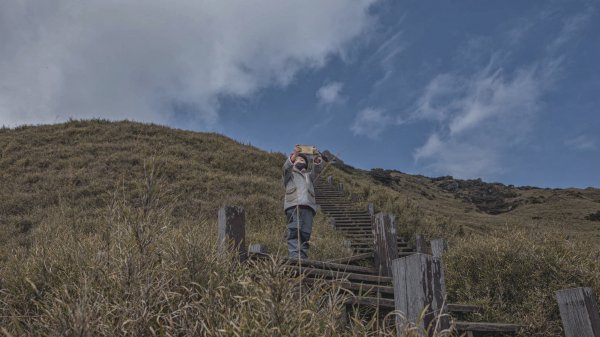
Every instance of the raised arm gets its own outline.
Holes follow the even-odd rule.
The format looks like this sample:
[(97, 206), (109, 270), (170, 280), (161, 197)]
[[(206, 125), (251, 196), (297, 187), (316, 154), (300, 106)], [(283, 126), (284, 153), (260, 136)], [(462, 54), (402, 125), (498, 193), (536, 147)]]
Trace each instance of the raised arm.
[(322, 170), (323, 166), (323, 161), (321, 156), (319, 152), (313, 159), (313, 166), (312, 170), (310, 174), (311, 181), (315, 182), (315, 180), (319, 175)]
[(296, 145), (293, 152), (286, 158), (286, 160), (283, 165), (283, 182), (284, 186), (286, 185), (288, 181), (292, 176), (293, 162), (295, 161), (296, 157), (299, 153), (298, 146)]

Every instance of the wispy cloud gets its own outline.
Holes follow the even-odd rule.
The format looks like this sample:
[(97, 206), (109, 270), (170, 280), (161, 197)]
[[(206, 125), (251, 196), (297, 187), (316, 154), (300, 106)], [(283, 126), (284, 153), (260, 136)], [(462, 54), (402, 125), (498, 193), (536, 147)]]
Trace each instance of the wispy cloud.
[(342, 102), (346, 99), (341, 94), (344, 85), (340, 82), (332, 82), (327, 84), (326, 84), (319, 88), (316, 93), (316, 96), (318, 100), (318, 104), (323, 105), (330, 105)]
[(372, 54), (367, 58), (362, 66), (370, 68), (377, 67), (383, 71), (383, 75), (377, 80), (373, 86), (375, 88), (382, 86), (386, 81), (392, 77), (396, 70), (396, 59), (407, 47), (407, 43), (402, 38), (404, 37), (404, 33), (400, 28), (404, 19), (404, 15), (398, 21), (390, 30), (383, 35), (383, 39)]
[(595, 11), (595, 7), (588, 6), (587, 10), (583, 13), (578, 14), (568, 18), (565, 21), (558, 36), (548, 45), (548, 51), (552, 53), (557, 52), (561, 48), (568, 42), (574, 38), (584, 25), (588, 23)]
[(43, 4), (35, 0), (0, 1), (0, 119), (3, 124), (40, 123), (76, 118), (100, 117), (114, 119), (132, 119), (165, 123), (176, 117), (179, 107), (186, 107), (186, 114), (193, 113), (201, 124), (210, 125), (218, 121), (219, 98), (224, 97), (249, 97), (262, 88), (270, 86), (287, 86), (301, 69), (323, 67), (331, 55), (341, 55), (374, 21), (368, 9), (375, 0), (290, 1), (266, 0), (259, 5), (252, 1), (206, 1), (178, 0), (170, 2), (155, 0), (91, 1), (58, 0)]
[(501, 153), (524, 140), (531, 127), (533, 117), (540, 108), (540, 99), (551, 79), (553, 72), (553, 68), (522, 68), (507, 75), (501, 67), (491, 64), (469, 78), (458, 75), (443, 74), (433, 79), (427, 87), (419, 100), (417, 110), (411, 115), (412, 119), (433, 121), (437, 123), (437, 127), (425, 144), (415, 150), (414, 157), (417, 162), (424, 162), (435, 171), (441, 173), (448, 173), (458, 177), (469, 177), (482, 176), (501, 172)]
[(369, 107), (362, 110), (357, 114), (353, 123), (350, 128), (354, 135), (363, 136), (373, 139), (377, 139), (381, 133), (389, 124), (397, 122), (395, 118), (390, 115), (385, 113), (383, 110), (371, 107)]
[(598, 143), (596, 139), (588, 135), (581, 135), (575, 138), (566, 140), (564, 143), (566, 146), (573, 150), (585, 151), (592, 150), (598, 150)]
[[(542, 57), (531, 63), (511, 69), (505, 66), (504, 56), (511, 52), (506, 49), (501, 49), (494, 55), (486, 66), (470, 74), (451, 72), (435, 76), (425, 87), (420, 97), (416, 102), (414, 111), (408, 115), (409, 121), (424, 120), (435, 123), (435, 127), (424, 144), (415, 149), (414, 156), (415, 162), (425, 165), (436, 173), (449, 174), (463, 178), (484, 177), (500, 173), (506, 169), (503, 163), (508, 155), (527, 140), (534, 128), (534, 121), (543, 105), (543, 97), (557, 80), (564, 57), (563, 47), (588, 20), (588, 14), (572, 16), (546, 49)], [(587, 138), (576, 138), (564, 144), (575, 148), (588, 149), (596, 144)], [(527, 26), (509, 32), (509, 34), (525, 34), (531, 27)]]

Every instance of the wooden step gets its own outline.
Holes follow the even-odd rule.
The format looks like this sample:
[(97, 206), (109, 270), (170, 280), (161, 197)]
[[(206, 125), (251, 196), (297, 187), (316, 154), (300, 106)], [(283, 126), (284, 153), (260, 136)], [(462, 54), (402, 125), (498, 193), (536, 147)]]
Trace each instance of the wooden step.
[[(378, 296), (358, 296), (350, 300), (351, 304), (355, 304), (371, 306), (378, 306), (390, 310), (394, 310), (395, 308), (394, 299), (377, 297)], [(461, 314), (468, 313), (474, 313), (481, 312), (482, 308), (480, 306), (463, 304), (447, 304), (447, 311), (450, 313), (457, 313)], [(389, 286), (385, 286), (377, 288), (373, 288), (372, 291), (379, 291), (380, 293), (393, 294), (393, 287)], [(497, 325), (496, 324), (504, 325), (503, 323), (481, 323), (485, 324)], [(498, 330), (470, 330), (473, 331), (500, 331)], [(471, 322), (463, 322), (466, 323), (473, 323)], [(462, 331), (468, 331), (467, 329)], [(347, 288), (345, 289), (352, 290)], [(515, 325), (511, 324), (507, 324), (510, 325)]]
[(335, 227), (340, 229), (347, 228), (354, 228), (366, 230), (372, 230), (372, 226), (370, 223), (350, 222), (340, 222), (336, 221), (334, 224)]
[(345, 220), (349, 221), (356, 220), (366, 221), (370, 223), (371, 221), (371, 217), (370, 215), (360, 214), (348, 214), (340, 213), (336, 214), (332, 213), (328, 213), (326, 212), (329, 218), (330, 217), (341, 221)]
[[(374, 249), (370, 248), (371, 249), (363, 248), (353, 248), (354, 252), (358, 253), (356, 254), (368, 253), (372, 253)], [(412, 255), (416, 253), (416, 252), (412, 251), (414, 252), (398, 252), (398, 257), (404, 257)]]
[(480, 313), (483, 311), (483, 307), (478, 305), (460, 304), (447, 304), (447, 309), (449, 312), (460, 313), (464, 314), (465, 313)]
[(336, 263), (304, 259), (284, 258), (285, 264), (290, 265), (297, 266), (299, 262), (301, 266), (305, 267), (309, 267), (326, 270), (332, 270), (352, 273), (369, 274), (375, 274), (375, 269), (367, 267), (356, 266), (345, 264)]
[(337, 279), (342, 280), (355, 281), (359, 281), (365, 283), (383, 284), (387, 284), (391, 283), (391, 277), (380, 276), (345, 272), (330, 270), (325, 270), (313, 268), (305, 267), (307, 268), (299, 268), (293, 265), (285, 265), (284, 268), (291, 271), (296, 272), (300, 271), (304, 276), (312, 276)]
[(521, 325), (514, 324), (500, 323), (474, 322), (458, 321), (454, 321), (456, 328), (459, 332), (487, 332), (510, 333), (514, 334), (517, 333), (522, 329)]
[(334, 263), (337, 263), (342, 264), (356, 262), (374, 258), (372, 253), (365, 253), (363, 254), (359, 254), (341, 258), (333, 259), (326, 262)]
[(363, 296), (365, 297), (369, 296), (375, 298), (380, 294), (379, 298), (386, 299), (393, 299), (393, 287), (390, 285), (366, 284), (362, 283), (333, 280), (326, 280), (306, 279), (308, 283), (314, 283), (320, 281), (324, 281), (328, 283), (336, 284), (343, 288), (352, 292), (357, 295)]
[(371, 216), (369, 212), (367, 210), (357, 209), (355, 207), (351, 207), (343, 208), (344, 209), (336, 208), (327, 207), (323, 208), (328, 210), (327, 211), (333, 214), (350, 214), (355, 215), (357, 214), (362, 215), (366, 215)]

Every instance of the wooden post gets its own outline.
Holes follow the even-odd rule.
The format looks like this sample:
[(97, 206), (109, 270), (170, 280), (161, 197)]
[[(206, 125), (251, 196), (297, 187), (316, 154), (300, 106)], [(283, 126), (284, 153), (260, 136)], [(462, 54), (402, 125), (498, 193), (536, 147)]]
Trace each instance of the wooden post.
[(418, 253), (426, 254), (428, 253), (424, 236), (421, 234), (416, 234), (415, 237), (415, 251)]
[(368, 203), (368, 211), (372, 218), (374, 215), (374, 208), (373, 203)]
[[(396, 318), (397, 331), (404, 331), (404, 324), (411, 323), (416, 324), (419, 316), (424, 309), (428, 307), (423, 320), (420, 324), (420, 329), (426, 329), (431, 326), (430, 332), (432, 335), (436, 323), (435, 320), (437, 315), (446, 314), (446, 307), (444, 306), (445, 290), (445, 283), (441, 260), (430, 255), (417, 253), (403, 258), (395, 259), (392, 263), (392, 278), (394, 290), (394, 296), (395, 310), (400, 311), (407, 321), (402, 321), (401, 317)], [(449, 323), (446, 315), (438, 324), (438, 331), (447, 328)]]
[(336, 227), (335, 220), (334, 218), (329, 218), (329, 224), (332, 230), (333, 228), (335, 231)]
[(435, 257), (441, 258), (448, 249), (448, 245), (446, 240), (444, 239), (434, 239), (436, 240), (431, 240), (431, 245), (432, 255)]
[(245, 243), (245, 213), (243, 208), (239, 206), (231, 206), (227, 205), (220, 208), (218, 214), (218, 250), (220, 255), (224, 255), (228, 249), (233, 249), (237, 250), (239, 258), (242, 261), (246, 259), (247, 255)]
[(572, 288), (557, 291), (556, 294), (562, 321), (566, 337), (600, 337), (600, 315), (596, 303), (596, 299), (591, 288)]
[(344, 184), (340, 182), (339, 185), (338, 189), (340, 190), (338, 191), (344, 191), (343, 185)]
[(329, 185), (333, 185), (333, 178), (332, 176), (328, 176), (327, 179), (327, 181)]
[(372, 230), (374, 238), (374, 253), (375, 267), (379, 275), (384, 276), (391, 276), (391, 269), (392, 261), (398, 257), (397, 246), (397, 239), (396, 228), (393, 215), (385, 213), (378, 213), (375, 217), (374, 221), (372, 225)]

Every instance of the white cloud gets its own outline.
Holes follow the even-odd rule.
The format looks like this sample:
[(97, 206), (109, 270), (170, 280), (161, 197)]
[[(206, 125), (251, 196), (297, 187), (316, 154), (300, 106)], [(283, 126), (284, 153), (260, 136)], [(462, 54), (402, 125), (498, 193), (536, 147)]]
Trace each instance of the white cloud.
[(378, 109), (369, 107), (360, 111), (356, 116), (354, 122), (350, 128), (354, 135), (365, 136), (372, 139), (377, 139), (381, 133), (390, 123), (394, 123), (395, 119), (391, 116)]
[(581, 135), (577, 137), (572, 139), (570, 139), (565, 141), (565, 145), (574, 150), (584, 151), (589, 150), (596, 150), (598, 147), (597, 140), (587, 135)]
[(508, 75), (500, 66), (491, 64), (470, 77), (448, 74), (438, 75), (428, 84), (417, 103), (417, 108), (411, 116), (411, 120), (429, 120), (437, 123), (437, 129), (429, 137), (425, 144), (415, 150), (414, 157), (417, 162), (423, 162), (437, 173), (448, 174), (462, 178), (479, 177), (503, 172), (502, 155), (524, 141), (532, 128), (532, 122), (541, 107), (541, 97), (552, 84), (557, 65), (550, 61), (543, 65), (520, 68)]
[(193, 110), (198, 120), (210, 125), (218, 120), (219, 97), (232, 95), (246, 97), (267, 86), (288, 84), (299, 69), (323, 66), (331, 54), (339, 54), (373, 22), (367, 9), (374, 0), (344, 1), (295, 0), (291, 1), (267, 0), (207, 1), (177, 0), (173, 1), (95, 0), (86, 1), (66, 0), (44, 1), (0, 1), (0, 118), (2, 124), (41, 123), (67, 119), (96, 117), (168, 122), (179, 106)]
[[(503, 172), (506, 168), (506, 159), (515, 148), (527, 140), (534, 127), (534, 121), (543, 104), (543, 96), (553, 85), (556, 80), (563, 57), (560, 48), (573, 38), (590, 16), (586, 14), (575, 16), (565, 21), (565, 25), (547, 48), (543, 57), (529, 65), (522, 66), (510, 71), (503, 67), (503, 55), (510, 51), (502, 50), (492, 57), (488, 65), (470, 75), (462, 75), (455, 73), (442, 74), (433, 78), (425, 88), (416, 103), (414, 112), (409, 115), (409, 120), (427, 120), (435, 123), (436, 129), (429, 136), (427, 141), (413, 152), (415, 161), (423, 163), (436, 173), (453, 175), (460, 178), (484, 177)], [(590, 149), (596, 145), (591, 139), (579, 137), (564, 143), (572, 148), (583, 149)]]
[[(500, 159), (496, 151), (491, 151), (487, 148), (468, 142), (461, 141), (454, 138), (445, 139), (441, 139), (439, 134), (433, 132), (428, 139), (425, 144), (416, 150), (414, 156), (416, 160), (424, 159), (429, 160), (429, 167), (434, 171), (452, 175), (461, 178), (467, 178), (480, 177), (482, 173), (489, 174), (495, 174), (504, 172), (503, 166), (499, 165)], [(435, 160), (430, 159), (435, 158)]]
[(318, 103), (322, 105), (329, 105), (337, 103), (344, 101), (344, 97), (340, 94), (343, 88), (343, 84), (339, 82), (333, 82), (328, 84), (324, 85), (316, 91), (316, 96), (318, 99)]
[(566, 19), (564, 23), (558, 36), (547, 47), (549, 52), (555, 52), (557, 51), (576, 36), (582, 27), (588, 23), (594, 13), (595, 7), (589, 6), (585, 12), (572, 16)]

